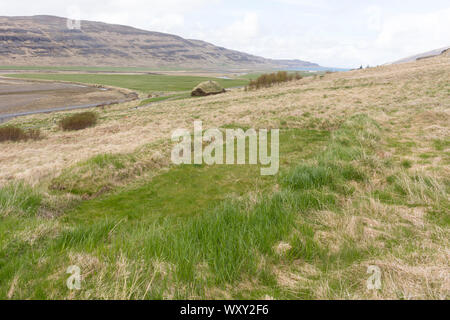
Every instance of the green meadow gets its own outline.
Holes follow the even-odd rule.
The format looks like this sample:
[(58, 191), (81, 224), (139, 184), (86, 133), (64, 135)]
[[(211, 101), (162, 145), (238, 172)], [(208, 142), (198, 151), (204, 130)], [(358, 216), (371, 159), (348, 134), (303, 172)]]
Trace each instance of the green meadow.
[(225, 88), (244, 86), (249, 82), (244, 79), (221, 79), (210, 77), (186, 76), (175, 76), (147, 74), (130, 75), (122, 74), (50, 74), (40, 73), (38, 74), (11, 74), (10, 77), (26, 79), (36, 79), (62, 81), (76, 82), (88, 84), (94, 84), (112, 86), (134, 90), (144, 93), (161, 92), (177, 92), (190, 91), (201, 82), (209, 80), (213, 80), (218, 82)]

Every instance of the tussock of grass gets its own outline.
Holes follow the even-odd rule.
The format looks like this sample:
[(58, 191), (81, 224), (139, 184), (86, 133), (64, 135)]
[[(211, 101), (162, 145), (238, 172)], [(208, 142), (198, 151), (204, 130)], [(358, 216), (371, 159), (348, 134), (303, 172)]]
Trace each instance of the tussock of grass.
[(42, 200), (42, 195), (36, 191), (36, 190), (22, 182), (12, 183), (1, 188), (0, 189), (0, 216), (6, 217), (11, 215), (18, 216), (32, 216), (36, 214), (41, 204)]
[(87, 128), (92, 127), (96, 125), (98, 119), (98, 115), (94, 112), (81, 112), (83, 113), (78, 113), (64, 118), (60, 120), (59, 125), (63, 131), (70, 131), (81, 130)]
[(53, 248), (57, 250), (77, 249), (92, 250), (97, 246), (107, 241), (109, 236), (116, 225), (116, 223), (109, 221), (105, 221), (100, 223), (89, 225), (81, 225), (76, 228), (72, 230), (67, 230), (63, 232), (53, 244)]
[(330, 185), (334, 183), (334, 178), (332, 169), (329, 167), (317, 166), (299, 165), (293, 169), (286, 175), (283, 178), (283, 183), (295, 189), (301, 190), (302, 189), (315, 189), (319, 188), (323, 186)]
[(447, 192), (444, 185), (435, 177), (421, 173), (416, 173), (411, 175), (403, 171), (388, 178), (388, 182), (390, 183), (392, 190), (391, 194), (400, 196), (405, 199), (406, 202), (410, 204), (420, 203), (430, 204), (434, 204), (446, 199)]

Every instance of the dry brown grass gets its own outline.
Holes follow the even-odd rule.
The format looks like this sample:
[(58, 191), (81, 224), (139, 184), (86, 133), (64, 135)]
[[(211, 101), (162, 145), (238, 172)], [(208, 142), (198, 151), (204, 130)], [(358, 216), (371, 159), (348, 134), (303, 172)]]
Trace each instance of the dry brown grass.
[[(448, 132), (448, 126), (444, 123), (442, 115), (449, 116), (448, 86), (450, 71), (450, 57), (445, 56), (414, 63), (382, 67), (344, 73), (328, 74), (322, 79), (306, 78), (297, 82), (249, 93), (241, 91), (234, 91), (222, 96), (207, 97), (201, 100), (183, 100), (158, 104), (158, 108), (148, 108), (132, 109), (138, 102), (131, 102), (109, 108), (101, 114), (102, 121), (97, 127), (74, 133), (57, 132), (55, 121), (61, 116), (57, 114), (32, 116), (15, 120), (10, 123), (44, 123), (43, 129), (49, 137), (43, 142), (24, 143), (19, 145), (5, 143), (0, 158), (0, 183), (15, 179), (23, 179), (34, 182), (46, 177), (57, 175), (61, 169), (99, 153), (129, 153), (145, 143), (150, 143), (160, 139), (169, 139), (172, 131), (176, 128), (191, 128), (194, 119), (200, 118), (206, 127), (220, 126), (225, 124), (234, 123), (256, 127), (279, 127), (281, 119), (285, 119), (290, 126), (307, 127), (322, 126), (331, 127), (336, 123), (357, 112), (366, 112), (384, 125), (394, 127), (397, 133), (411, 136), (417, 138), (429, 127), (439, 125), (432, 133), (433, 138), (444, 137)], [(439, 112), (439, 123), (424, 122), (423, 112)], [(410, 123), (413, 128), (399, 128), (399, 125)], [(418, 119), (412, 123), (408, 120), (414, 117)], [(434, 93), (437, 85), (443, 88)]]

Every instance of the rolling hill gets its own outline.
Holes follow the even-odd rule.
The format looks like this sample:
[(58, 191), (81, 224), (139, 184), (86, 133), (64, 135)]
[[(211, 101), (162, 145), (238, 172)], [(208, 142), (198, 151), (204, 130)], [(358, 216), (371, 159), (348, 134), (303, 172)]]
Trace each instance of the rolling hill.
[(437, 49), (423, 53), (408, 57), (391, 63), (389, 64), (398, 64), (403, 63), (412, 62), (423, 59), (434, 57), (442, 54), (450, 49), (450, 46), (448, 46), (443, 48)]
[(316, 64), (299, 60), (272, 60), (216, 46), (207, 42), (196, 40), (188, 40), (175, 35), (142, 30), (126, 26), (87, 21), (82, 21), (80, 30), (67, 28), (67, 18), (40, 15), (28, 17), (0, 17), (0, 65), (27, 66), (31, 65), (46, 66), (117, 66), (158, 68), (223, 69), (259, 69), (320, 67)]

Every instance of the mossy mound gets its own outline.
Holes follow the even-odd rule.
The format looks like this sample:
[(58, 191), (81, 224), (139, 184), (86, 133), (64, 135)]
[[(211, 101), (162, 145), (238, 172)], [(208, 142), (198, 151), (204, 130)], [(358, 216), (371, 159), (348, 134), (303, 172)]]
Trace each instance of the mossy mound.
[(215, 81), (206, 81), (201, 83), (194, 88), (191, 93), (192, 96), (205, 96), (223, 93), (225, 92), (225, 90), (220, 84)]

